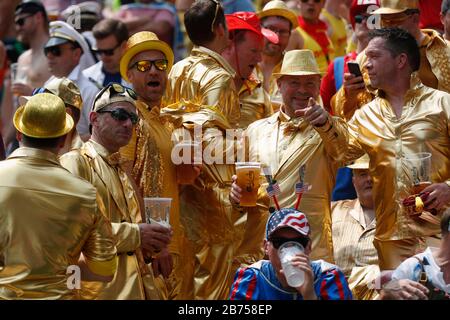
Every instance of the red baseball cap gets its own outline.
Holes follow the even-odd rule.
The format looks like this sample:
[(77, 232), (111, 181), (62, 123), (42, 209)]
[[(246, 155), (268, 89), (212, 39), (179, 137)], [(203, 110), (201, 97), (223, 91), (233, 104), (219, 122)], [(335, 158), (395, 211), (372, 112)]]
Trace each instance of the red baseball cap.
[(236, 30), (249, 30), (254, 32), (268, 39), (271, 43), (277, 44), (279, 41), (278, 35), (274, 32), (268, 29), (261, 28), (260, 21), (258, 17), (255, 13), (251, 12), (236, 12), (232, 14), (225, 14), (228, 29), (229, 31)]
[(353, 0), (350, 9), (350, 18), (353, 29), (355, 26), (355, 16), (357, 15), (366, 14), (368, 15), (372, 13), (367, 11), (370, 6), (376, 6), (378, 6), (373, 8), (375, 9), (380, 8), (380, 1), (378, 0)]

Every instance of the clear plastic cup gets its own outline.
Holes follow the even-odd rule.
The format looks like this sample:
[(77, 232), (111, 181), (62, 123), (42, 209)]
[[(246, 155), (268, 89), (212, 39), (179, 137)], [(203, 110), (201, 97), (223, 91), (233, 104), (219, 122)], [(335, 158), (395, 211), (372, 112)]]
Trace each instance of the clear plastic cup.
[(256, 206), (257, 200), (258, 191), (260, 184), (259, 180), (260, 176), (261, 164), (257, 162), (236, 162), (235, 164), (236, 166), (237, 184), (242, 190), (240, 202), (240, 206), (251, 207)]
[(296, 288), (302, 285), (304, 281), (304, 271), (292, 265), (292, 261), (293, 257), (299, 253), (304, 252), (303, 246), (297, 242), (290, 241), (281, 245), (278, 250), (278, 254), (281, 262), (283, 271), (286, 279), (289, 286)]
[(406, 171), (410, 184), (411, 189), (410, 193), (414, 194), (418, 194), (425, 188), (431, 184), (430, 176), (431, 166), (431, 153), (423, 152), (418, 153), (404, 154), (403, 160), (406, 167)]
[(172, 198), (154, 198), (146, 197), (144, 199), (146, 222), (149, 223), (157, 223), (161, 225), (170, 228), (170, 214), (171, 204)]

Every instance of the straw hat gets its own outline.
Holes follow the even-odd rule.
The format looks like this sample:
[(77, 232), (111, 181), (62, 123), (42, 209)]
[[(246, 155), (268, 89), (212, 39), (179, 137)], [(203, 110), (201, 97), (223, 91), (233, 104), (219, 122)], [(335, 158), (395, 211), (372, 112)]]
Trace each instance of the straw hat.
[(264, 7), (262, 11), (258, 12), (258, 15), (260, 19), (270, 16), (279, 16), (283, 17), (289, 21), (290, 21), (292, 25), (292, 29), (294, 29), (299, 26), (298, 25), (298, 21), (296, 13), (288, 8), (285, 2), (278, 0), (275, 0), (268, 2)]
[(369, 156), (366, 154), (363, 155), (363, 156), (355, 160), (351, 165), (347, 165), (348, 168), (353, 169), (369, 169), (369, 165), (370, 161)]
[(373, 12), (371, 13), (374, 14), (395, 14), (403, 12), (409, 9), (419, 9), (419, 1), (417, 0), (381, 0), (381, 7)]
[(70, 132), (74, 125), (74, 121), (70, 115), (66, 113), (65, 105), (62, 99), (53, 94), (47, 93), (41, 93), (33, 96), (29, 99), (25, 105), (19, 107), (15, 113), (13, 121), (16, 129), (20, 132), (27, 136), (37, 138), (54, 138), (62, 136)]
[(273, 76), (277, 78), (284, 76), (292, 76), (315, 75), (320, 75), (324, 74), (320, 72), (316, 60), (312, 51), (308, 49), (301, 50), (292, 50), (287, 52), (284, 56), (281, 69), (279, 73), (274, 73)]
[(131, 36), (128, 40), (126, 44), (125, 52), (122, 57), (120, 61), (120, 71), (122, 78), (128, 82), (127, 72), (129, 65), (130, 60), (136, 55), (141, 52), (145, 51), (154, 50), (161, 51), (165, 56), (168, 61), (168, 65), (167, 72), (169, 72), (174, 62), (174, 55), (172, 50), (168, 44), (163, 41), (159, 40), (156, 34), (152, 32), (147, 31), (143, 31), (135, 34)]

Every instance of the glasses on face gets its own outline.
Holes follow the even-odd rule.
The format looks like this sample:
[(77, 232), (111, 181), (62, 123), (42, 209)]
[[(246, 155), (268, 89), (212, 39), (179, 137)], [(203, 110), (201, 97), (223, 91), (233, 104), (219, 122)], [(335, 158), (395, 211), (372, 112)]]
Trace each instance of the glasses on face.
[(93, 49), (93, 52), (99, 55), (112, 56), (117, 48), (121, 46), (121, 45), (119, 42), (114, 48), (106, 49)]
[(285, 37), (289, 36), (291, 32), (290, 30), (286, 30), (278, 29), (274, 27), (270, 26), (266, 26), (262, 25), (263, 28), (268, 29), (275, 33), (277, 33), (279, 37)]
[(355, 18), (355, 23), (359, 24), (368, 19), (369, 16), (367, 15), (355, 15), (354, 20)]
[[(317, 4), (321, 2), (321, 0), (314, 0), (313, 2)], [(308, 0), (301, 0), (302, 3), (307, 3), (310, 1)]]
[(24, 16), (16, 20), (15, 19), (15, 24), (19, 26), (23, 26), (25, 24), (25, 20), (30, 17), (34, 15), (35, 14), (31, 14)]
[(220, 5), (218, 1), (216, 0), (212, 0), (215, 4), (215, 13), (214, 18), (211, 25), (211, 32), (214, 32), (214, 25), (217, 18), (217, 16), (219, 9)]
[(116, 108), (118, 109), (110, 110), (100, 110), (96, 112), (99, 113), (109, 113), (113, 119), (122, 122), (127, 120), (130, 119), (132, 124), (134, 125), (138, 123), (139, 118), (136, 114), (132, 112), (128, 112), (128, 111), (122, 108)]
[(133, 64), (132, 68), (135, 67), (138, 71), (143, 72), (147, 72), (147, 71), (151, 70), (153, 64), (157, 70), (163, 71), (167, 69), (168, 67), (168, 60), (166, 59), (158, 59), (156, 60), (145, 60), (137, 61), (137, 62)]
[[(44, 48), (44, 53), (47, 57), (50, 52), (53, 56), (58, 57), (62, 55), (62, 51), (63, 51), (61, 46), (51, 46), (53, 47), (48, 47)], [(71, 50), (77, 49), (74, 47), (70, 47)]]
[(296, 242), (300, 244), (301, 244), (305, 249), (309, 241), (309, 238), (305, 237), (289, 238), (278, 237), (274, 237), (268, 239), (272, 244), (275, 249), (277, 249), (282, 245), (287, 242), (291, 241)]

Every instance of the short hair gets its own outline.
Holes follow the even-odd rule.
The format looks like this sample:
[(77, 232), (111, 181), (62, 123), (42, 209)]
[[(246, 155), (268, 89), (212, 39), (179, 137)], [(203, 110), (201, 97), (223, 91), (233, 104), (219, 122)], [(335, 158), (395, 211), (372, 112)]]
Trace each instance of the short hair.
[(415, 38), (408, 32), (403, 29), (396, 27), (386, 28), (375, 29), (369, 32), (369, 36), (370, 40), (377, 38), (381, 38), (385, 40), (385, 46), (388, 51), (395, 57), (402, 53), (406, 53), (408, 57), (408, 62), (413, 72), (419, 70), (420, 64), (420, 50), (418, 46)]
[(443, 0), (442, 2), (441, 9), (441, 13), (444, 15), (446, 15), (450, 8), (450, 0)]
[(59, 137), (53, 138), (36, 138), (28, 136), (24, 134), (22, 134), (22, 141), (24, 145), (24, 146), (34, 148), (56, 148), (60, 142), (63, 136), (64, 137), (66, 136), (64, 135)]
[(104, 19), (96, 23), (92, 30), (94, 38), (97, 40), (103, 39), (111, 35), (114, 35), (118, 43), (120, 44), (125, 41), (128, 40), (129, 34), (127, 26), (121, 21), (114, 19)]
[(67, 104), (64, 105), (70, 109), (72, 113), (72, 117), (74, 121), (75, 125), (76, 124), (79, 122), (81, 114), (80, 109), (77, 108), (77, 107)]
[(446, 210), (443, 214), (441, 220), (441, 230), (442, 236), (443, 236), (447, 235), (450, 231), (450, 210)]
[[(225, 29), (226, 27), (226, 22), (223, 8), (217, 0), (196, 0), (184, 14), (184, 21), (186, 30), (189, 37), (193, 44), (198, 45), (204, 45), (214, 40), (215, 35), (211, 28), (215, 15), (216, 17), (213, 28), (215, 30), (221, 23)], [(216, 14), (216, 8), (217, 10), (217, 17)]]

